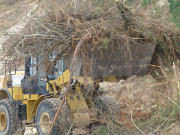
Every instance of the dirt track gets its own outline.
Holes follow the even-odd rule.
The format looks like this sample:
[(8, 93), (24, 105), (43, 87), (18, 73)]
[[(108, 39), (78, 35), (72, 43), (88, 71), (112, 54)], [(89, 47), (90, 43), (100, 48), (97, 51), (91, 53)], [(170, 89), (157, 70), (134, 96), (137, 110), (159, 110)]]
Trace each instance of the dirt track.
[(31, 0), (20, 0), (22, 1), (16, 0), (0, 0), (0, 31), (8, 30), (9, 29), (15, 25), (17, 25), (22, 18), (28, 14), (31, 9), (35, 6), (35, 2)]

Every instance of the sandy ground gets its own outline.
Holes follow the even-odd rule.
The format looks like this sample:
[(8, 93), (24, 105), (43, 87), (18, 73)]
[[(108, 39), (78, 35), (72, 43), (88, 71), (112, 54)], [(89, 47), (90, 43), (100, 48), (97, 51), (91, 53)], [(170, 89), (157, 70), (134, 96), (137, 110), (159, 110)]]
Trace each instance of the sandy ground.
[(180, 135), (180, 123), (174, 123), (170, 125), (170, 126), (165, 133), (162, 133), (162, 135)]
[[(3, 46), (7, 45), (7, 42), (9, 45), (11, 41), (10, 36), (6, 35), (4, 35), (2, 34), (6, 32), (9, 33), (21, 33), (23, 30), (28, 24), (30, 20), (31, 16), (33, 16), (34, 11), (37, 9), (38, 5), (37, 1), (33, 0), (0, 0), (0, 54), (1, 52), (0, 59), (0, 69), (3, 69), (3, 66), (4, 60), (2, 59), (6, 59), (8, 60), (10, 58), (4, 58), (3, 53)], [(1, 70), (3, 71), (5, 70)]]
[(0, 31), (8, 30), (9, 29), (15, 25), (17, 25), (21, 19), (27, 15), (31, 9), (35, 6), (36, 2), (33, 0), (0, 0)]

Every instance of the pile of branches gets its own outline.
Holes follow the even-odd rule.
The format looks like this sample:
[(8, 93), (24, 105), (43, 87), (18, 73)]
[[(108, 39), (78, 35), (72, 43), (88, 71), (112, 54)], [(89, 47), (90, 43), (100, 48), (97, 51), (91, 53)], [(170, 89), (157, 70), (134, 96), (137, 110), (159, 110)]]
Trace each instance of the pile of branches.
[(160, 40), (169, 44), (173, 44), (174, 40), (180, 33), (173, 29), (169, 29), (167, 26), (161, 25), (160, 21), (154, 20), (149, 19), (144, 17), (141, 13), (136, 12), (136, 10), (132, 10), (124, 5), (121, 1), (117, 2), (114, 0), (91, 0), (93, 1), (85, 0), (46, 0), (39, 3), (39, 7), (37, 11), (32, 19), (30, 23), (25, 29), (23, 33), (16, 33), (12, 35), (13, 42), (7, 46), (6, 46), (4, 54), (7, 56), (17, 56), (17, 54), (32, 54), (36, 53), (44, 55), (49, 55), (53, 50), (59, 53), (58, 57), (62, 57), (70, 53), (74, 50), (81, 39), (84, 38), (83, 47), (82, 45), (81, 52), (84, 57), (89, 56), (89, 52), (97, 51), (101, 52), (101, 48), (107, 48), (110, 46), (118, 46), (125, 45), (129, 46), (131, 43), (139, 45), (145, 45), (150, 42), (156, 43)]
[(96, 0), (92, 1), (84, 0), (71, 0), (67, 1), (61, 0), (53, 0), (51, 1), (44, 1), (39, 4), (39, 9), (32, 19), (31, 22), (24, 32), (20, 34), (16, 33), (11, 37), (15, 39), (14, 40), (13, 44), (9, 45), (7, 51), (6, 51), (9, 56), (18, 52), (29, 53), (37, 53), (46, 54), (54, 50), (66, 54), (73, 50), (81, 39), (87, 34), (84, 45), (84, 49), (96, 50), (101, 48), (105, 48), (111, 45), (115, 45), (128, 44), (131, 42), (137, 42), (137, 44), (144, 44), (145, 42), (149, 42), (154, 39), (149, 36), (151, 32), (137, 19), (133, 16), (135, 16), (133, 12), (127, 8), (120, 2), (118, 3), (114, 0)]

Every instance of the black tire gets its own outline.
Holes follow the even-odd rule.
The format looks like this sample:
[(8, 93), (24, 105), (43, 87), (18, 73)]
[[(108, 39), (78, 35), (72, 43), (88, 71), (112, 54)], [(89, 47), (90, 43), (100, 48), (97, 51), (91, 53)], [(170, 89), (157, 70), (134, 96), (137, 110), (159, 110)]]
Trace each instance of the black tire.
[(94, 101), (94, 102), (96, 109), (100, 114), (105, 113), (109, 115), (110, 116), (116, 115), (120, 110), (120, 106), (117, 102), (116, 100), (109, 96), (99, 96), (95, 98)]
[[(51, 99), (46, 99), (41, 102), (38, 107), (36, 114), (36, 126), (38, 134), (39, 135), (46, 135), (49, 129), (48, 128), (49, 128), (47, 125), (47, 130), (45, 132), (44, 127), (39, 123), (42, 123), (42, 118), (44, 114), (49, 116), (50, 121), (52, 121), (57, 111), (60, 104), (61, 100), (57, 98), (49, 98)], [(71, 126), (70, 118), (70, 114), (69, 109), (67, 105), (68, 104), (64, 104), (61, 112), (60, 115), (57, 120), (55, 125), (53, 126), (52, 133), (54, 135), (65, 135), (69, 130)]]
[(0, 116), (0, 126), (1, 124), (3, 125), (2, 119), (5, 119), (3, 118), (5, 114), (6, 120), (5, 120), (6, 122), (6, 126), (1, 126), (6, 128), (2, 130), (1, 128), (0, 131), (0, 135), (12, 135), (14, 132), (16, 128), (16, 108), (15, 103), (10, 101), (10, 99), (2, 99), (4, 100), (0, 100), (0, 113), (2, 113), (4, 114)]
[[(111, 134), (119, 134), (120, 130), (119, 129), (120, 111), (120, 106), (116, 100), (109, 96), (99, 96), (94, 99), (94, 103), (97, 111), (99, 115), (100, 124), (106, 125), (108, 128), (108, 133)], [(97, 131), (97, 135), (99, 134)]]

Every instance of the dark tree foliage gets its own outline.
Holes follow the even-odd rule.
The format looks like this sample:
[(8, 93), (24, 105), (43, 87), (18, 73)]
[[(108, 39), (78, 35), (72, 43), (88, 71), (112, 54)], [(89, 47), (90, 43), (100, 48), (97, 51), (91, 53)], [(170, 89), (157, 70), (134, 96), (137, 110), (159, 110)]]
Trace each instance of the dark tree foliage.
[(168, 0), (168, 1), (170, 4), (170, 11), (172, 15), (172, 21), (176, 23), (178, 27), (179, 26), (180, 28), (180, 0)]

